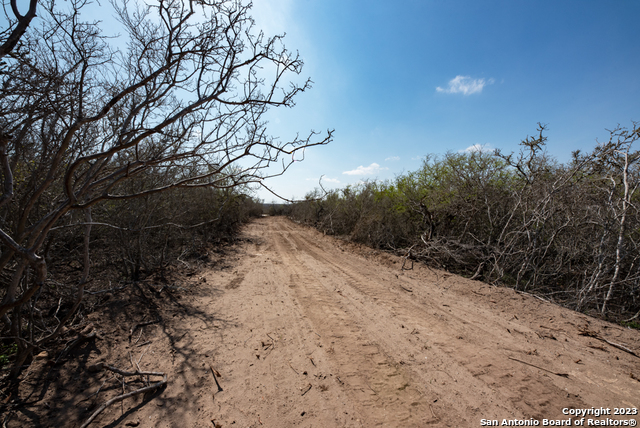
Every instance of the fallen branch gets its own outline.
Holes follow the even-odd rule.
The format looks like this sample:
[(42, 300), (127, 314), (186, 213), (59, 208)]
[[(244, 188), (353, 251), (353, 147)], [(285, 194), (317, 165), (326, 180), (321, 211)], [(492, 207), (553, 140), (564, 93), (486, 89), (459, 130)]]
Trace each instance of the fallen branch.
[(509, 359), (525, 364), (544, 371), (555, 375), (568, 378), (570, 374), (564, 373), (560, 373), (549, 370), (530, 363), (511, 357), (509, 357)]
[(123, 370), (117, 368), (104, 363), (98, 363), (87, 368), (91, 372), (97, 372), (103, 370), (101, 369), (106, 369), (120, 375), (125, 376), (166, 376), (166, 374), (162, 372), (145, 372), (138, 370), (134, 372), (130, 372)]
[[(164, 379), (156, 383), (125, 394), (120, 395), (109, 400), (99, 407), (87, 420), (80, 428), (85, 428), (103, 411), (108, 407), (113, 404), (135, 395), (155, 390), (167, 384), (167, 375), (163, 373), (152, 373), (150, 372), (146, 374), (162, 375)], [(131, 374), (123, 374), (129, 372), (122, 371), (106, 365), (103, 367), (124, 375), (133, 375)], [(134, 374), (145, 374), (144, 372), (137, 372)]]
[(555, 303), (543, 298), (534, 294), (518, 290), (514, 290), (516, 293), (533, 297), (546, 303)]
[(614, 347), (626, 352), (638, 358), (640, 358), (638, 354), (631, 350), (620, 344), (615, 343), (603, 338), (598, 337), (598, 339), (603, 341)]
[(122, 376), (163, 376), (162, 380), (156, 383), (139, 389), (134, 391), (117, 396), (109, 400), (99, 407), (80, 428), (85, 428), (103, 411), (108, 407), (113, 404), (121, 401), (132, 396), (154, 390), (167, 384), (167, 374), (160, 372), (145, 372), (138, 370), (134, 372), (129, 372), (104, 363), (99, 363), (88, 367), (89, 372), (96, 372), (105, 369)]
[(598, 333), (592, 331), (586, 330), (582, 330), (579, 334), (583, 336), (587, 336), (603, 341), (616, 348), (626, 352), (640, 359), (640, 355), (628, 348), (620, 344), (613, 342), (601, 337)]

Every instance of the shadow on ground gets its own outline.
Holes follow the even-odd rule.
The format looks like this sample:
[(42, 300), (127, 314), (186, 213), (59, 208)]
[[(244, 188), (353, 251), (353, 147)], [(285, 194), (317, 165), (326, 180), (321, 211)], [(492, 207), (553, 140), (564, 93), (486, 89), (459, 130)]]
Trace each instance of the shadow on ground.
[[(83, 326), (93, 324), (97, 336), (70, 349), (66, 349), (77, 336), (77, 331), (70, 331), (52, 355), (40, 356), (21, 375), (20, 382), (3, 388), (0, 405), (3, 427), (44, 427), (80, 426), (107, 400), (157, 382), (160, 378), (137, 376), (123, 377), (107, 370), (95, 372), (89, 368), (100, 361), (126, 371), (162, 371), (170, 368), (175, 374), (164, 388), (128, 398), (107, 408), (92, 425), (111, 427), (119, 426), (126, 420), (133, 421), (130, 426), (136, 426), (136, 413), (145, 406), (170, 407), (173, 414), (187, 414), (197, 411), (194, 396), (201, 387), (192, 374), (204, 374), (208, 369), (197, 349), (199, 331), (215, 329), (224, 330), (231, 322), (198, 309), (196, 303), (201, 296), (220, 297), (225, 291), (224, 285), (209, 284), (198, 276), (199, 270), (192, 267), (189, 272), (181, 272), (164, 284), (151, 280), (139, 281), (112, 293), (105, 293), (91, 313), (86, 315)], [(219, 270), (231, 269), (236, 258), (233, 250), (212, 268)], [(212, 266), (200, 266), (208, 270)]]

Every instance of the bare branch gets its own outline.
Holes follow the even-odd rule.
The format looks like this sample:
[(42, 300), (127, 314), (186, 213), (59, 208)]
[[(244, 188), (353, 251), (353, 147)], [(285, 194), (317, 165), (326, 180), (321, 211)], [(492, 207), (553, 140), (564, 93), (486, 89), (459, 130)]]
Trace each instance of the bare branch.
[(12, 0), (10, 1), (12, 12), (17, 20), (17, 24), (8, 37), (0, 46), (0, 60), (11, 52), (12, 52), (29, 26), (32, 20), (36, 15), (37, 0), (30, 0), (28, 12), (24, 16), (20, 14), (16, 4), (17, 0)]

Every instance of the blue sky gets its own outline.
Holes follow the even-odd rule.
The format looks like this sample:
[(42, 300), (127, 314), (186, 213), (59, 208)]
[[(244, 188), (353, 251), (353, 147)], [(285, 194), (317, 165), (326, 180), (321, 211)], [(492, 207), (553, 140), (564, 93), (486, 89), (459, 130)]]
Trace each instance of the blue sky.
[[(517, 151), (519, 141), (535, 133), (538, 121), (548, 126), (548, 152), (562, 162), (567, 161), (572, 151), (593, 149), (597, 139), (604, 142), (615, 125), (631, 126), (631, 120), (640, 121), (640, 0), (542, 0), (395, 0), (255, 0), (252, 15), (267, 35), (286, 33), (285, 46), (300, 53), (306, 64), (299, 82), (309, 77), (314, 81), (313, 89), (300, 95), (293, 109), (272, 109), (268, 114), (270, 133), (286, 141), (312, 130), (336, 129), (333, 143), (307, 150), (304, 162), (296, 162), (285, 175), (266, 181), (267, 185), (285, 198), (301, 198), (318, 186), (320, 176), (326, 189), (339, 188), (368, 179), (392, 179), (399, 174), (419, 168), (424, 155), (463, 151), (478, 144), (490, 150)], [(255, 195), (269, 203), (276, 198), (262, 188)], [(111, 23), (114, 19), (103, 14), (100, 19)]]
[[(461, 151), (475, 145), (517, 152), (519, 141), (535, 133), (538, 121), (548, 125), (548, 152), (561, 161), (567, 161), (575, 149), (589, 150), (609, 136), (606, 130), (640, 120), (640, 26), (636, 23), (640, 12), (640, 1), (518, 1), (445, 1), (255, 0), (253, 14), (258, 26), (270, 34), (286, 32), (285, 44), (289, 49), (299, 51), (306, 64), (302, 74), (314, 81), (313, 89), (299, 96), (296, 107), (290, 110), (275, 109), (269, 115), (271, 132), (285, 140), (310, 130), (336, 129), (335, 138), (331, 145), (309, 149), (304, 162), (297, 163), (283, 176), (266, 182), (281, 196), (301, 198), (315, 187), (321, 174), (326, 188), (342, 187), (367, 179), (389, 179), (420, 166), (422, 155)], [(269, 203), (274, 197), (262, 189), (257, 195)]]

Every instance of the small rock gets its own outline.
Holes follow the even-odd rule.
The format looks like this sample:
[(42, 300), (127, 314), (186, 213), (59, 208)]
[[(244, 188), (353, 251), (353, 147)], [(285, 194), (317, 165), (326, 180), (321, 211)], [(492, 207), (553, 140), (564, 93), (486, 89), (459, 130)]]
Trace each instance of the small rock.
[(130, 421), (126, 423), (125, 422), (125, 426), (127, 426), (136, 427), (140, 425), (140, 420), (136, 420), (134, 421)]

